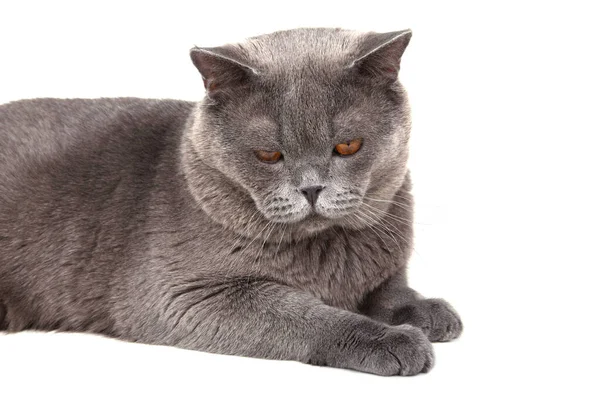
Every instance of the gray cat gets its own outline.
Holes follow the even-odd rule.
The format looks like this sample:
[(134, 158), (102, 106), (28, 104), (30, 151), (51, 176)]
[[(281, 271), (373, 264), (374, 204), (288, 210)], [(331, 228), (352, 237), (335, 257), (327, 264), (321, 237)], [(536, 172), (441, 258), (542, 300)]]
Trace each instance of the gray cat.
[(432, 341), (446, 341), (459, 337), (463, 326), (456, 312), (442, 299), (426, 299), (407, 286), (406, 267), (412, 248), (412, 196), (407, 164), (410, 118), (406, 94), (397, 79), (401, 57), (412, 35), (409, 31), (380, 34), (331, 29), (295, 29), (252, 38), (242, 44), (192, 49), (191, 57), (202, 76), (207, 94), (200, 103), (129, 98), (82, 100), (35, 99), (0, 105), (0, 329), (13, 332), (28, 329), (92, 332), (132, 341), (220, 353), (287, 360), (352, 369), (382, 375), (411, 375), (428, 371), (433, 365)]

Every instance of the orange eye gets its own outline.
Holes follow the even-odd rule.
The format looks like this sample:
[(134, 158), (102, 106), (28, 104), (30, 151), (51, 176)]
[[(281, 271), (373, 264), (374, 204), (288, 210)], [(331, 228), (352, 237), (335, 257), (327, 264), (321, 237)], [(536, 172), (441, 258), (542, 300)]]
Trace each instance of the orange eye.
[(341, 143), (336, 145), (334, 151), (339, 155), (343, 156), (347, 156), (355, 154), (361, 147), (363, 139), (361, 138), (349, 141), (345, 143)]
[(258, 159), (263, 162), (268, 163), (274, 163), (278, 162), (281, 158), (282, 156), (281, 152), (276, 152), (278, 151), (272, 152), (260, 150), (259, 150), (255, 152)]

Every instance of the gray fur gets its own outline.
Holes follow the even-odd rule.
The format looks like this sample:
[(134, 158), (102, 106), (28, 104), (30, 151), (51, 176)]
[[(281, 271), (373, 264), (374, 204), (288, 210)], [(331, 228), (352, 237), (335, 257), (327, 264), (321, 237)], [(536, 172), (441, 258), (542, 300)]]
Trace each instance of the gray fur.
[[(74, 100), (42, 99), (20, 101), (0, 106), (0, 328), (13, 332), (29, 329), (94, 332), (126, 340), (253, 357), (296, 360), (387, 375), (410, 375), (429, 370), (434, 363), (430, 340), (451, 340), (463, 330), (458, 315), (444, 301), (424, 299), (406, 285), (406, 267), (412, 247), (412, 196), (407, 164), (410, 121), (406, 94), (397, 79), (400, 58), (411, 36), (409, 31), (384, 34), (360, 33), (335, 29), (299, 29), (251, 38), (245, 43), (209, 49), (192, 48), (192, 60), (203, 75), (208, 96), (198, 104), (169, 100), (116, 99)], [(335, 144), (363, 137), (363, 147), (351, 157), (335, 156)], [(258, 160), (254, 150), (281, 151), (284, 159), (269, 165)], [(300, 190), (315, 185), (323, 186), (313, 210)]]

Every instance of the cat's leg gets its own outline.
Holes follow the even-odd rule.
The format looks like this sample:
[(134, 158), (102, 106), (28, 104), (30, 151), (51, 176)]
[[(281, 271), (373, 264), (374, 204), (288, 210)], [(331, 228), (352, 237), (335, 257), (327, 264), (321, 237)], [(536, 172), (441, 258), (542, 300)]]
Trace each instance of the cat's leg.
[[(427, 371), (433, 366), (433, 354), (431, 345), (421, 330), (409, 325), (389, 326), (362, 315), (329, 306), (307, 293), (273, 282), (251, 278), (217, 283), (201, 282), (181, 288), (167, 301), (169, 311), (164, 314), (165, 324), (145, 333), (139, 340), (211, 352), (273, 359), (296, 360), (312, 364), (352, 369), (382, 375), (412, 375)], [(152, 329), (146, 321), (145, 329)]]
[(368, 295), (361, 306), (361, 311), (373, 319), (392, 325), (409, 324), (421, 328), (431, 341), (448, 341), (459, 337), (462, 332), (463, 324), (457, 312), (443, 299), (427, 299), (406, 285), (406, 280), (399, 274), (389, 279)]

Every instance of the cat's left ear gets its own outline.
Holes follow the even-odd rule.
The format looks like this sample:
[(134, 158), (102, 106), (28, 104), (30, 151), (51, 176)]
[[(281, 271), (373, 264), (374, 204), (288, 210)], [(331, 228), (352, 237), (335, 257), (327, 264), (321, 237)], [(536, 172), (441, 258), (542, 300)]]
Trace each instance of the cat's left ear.
[(395, 81), (398, 77), (400, 66), (400, 60), (412, 36), (412, 31), (409, 29), (406, 30), (386, 33), (369, 33), (358, 49), (358, 55), (349, 67), (356, 70), (360, 73), (378, 79), (386, 81)]
[(237, 89), (245, 86), (253, 76), (259, 74), (256, 70), (245, 62), (242, 56), (231, 47), (224, 46), (222, 47), (205, 48), (195, 47), (191, 49), (190, 54), (192, 61), (201, 74), (208, 97), (212, 99), (219, 100), (231, 95)]

